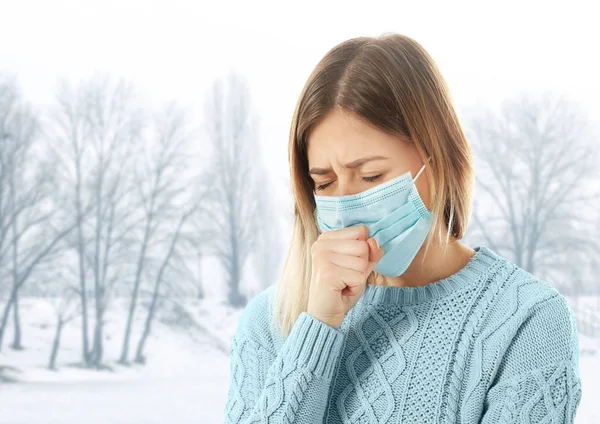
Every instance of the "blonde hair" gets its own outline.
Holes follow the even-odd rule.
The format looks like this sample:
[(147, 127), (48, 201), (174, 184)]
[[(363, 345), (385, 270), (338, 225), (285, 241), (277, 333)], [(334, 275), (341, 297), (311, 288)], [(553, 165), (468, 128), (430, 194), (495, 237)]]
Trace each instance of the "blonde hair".
[[(314, 218), (313, 183), (308, 173), (307, 143), (309, 131), (334, 108), (340, 108), (358, 115), (382, 131), (407, 138), (415, 146), (424, 162), (431, 156), (426, 174), (429, 181), (433, 222), (426, 244), (435, 237), (443, 245), (447, 245), (451, 235), (457, 239), (463, 238), (470, 217), (473, 180), (471, 151), (455, 111), (447, 85), (434, 61), (422, 46), (410, 37), (393, 33), (385, 33), (377, 37), (357, 37), (342, 42), (327, 52), (310, 75), (296, 104), (289, 136), (289, 160), (292, 188), (295, 202), (292, 240), (276, 290), (273, 306), (273, 320), (283, 335), (288, 335), (301, 312), (306, 311), (311, 274), (311, 247), (320, 234)], [(374, 271), (368, 278), (369, 283), (378, 277)]]

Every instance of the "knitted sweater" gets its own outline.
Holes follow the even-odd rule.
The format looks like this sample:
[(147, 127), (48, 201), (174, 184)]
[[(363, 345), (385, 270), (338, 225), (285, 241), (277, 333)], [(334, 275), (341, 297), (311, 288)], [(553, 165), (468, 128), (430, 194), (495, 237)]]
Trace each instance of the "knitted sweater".
[(573, 423), (581, 396), (578, 336), (573, 312), (559, 292), (547, 283), (538, 279), (486, 247), (481, 246), (465, 267), (450, 277), (420, 287), (367, 286), (362, 297), (346, 316), (338, 330), (305, 312), (299, 316), (287, 338), (280, 337), (270, 318), (274, 286), (269, 287), (251, 299), (241, 315), (230, 349), (230, 380), (225, 410), (225, 422), (229, 424), (268, 423), (459, 423), (463, 424), (538, 423)]

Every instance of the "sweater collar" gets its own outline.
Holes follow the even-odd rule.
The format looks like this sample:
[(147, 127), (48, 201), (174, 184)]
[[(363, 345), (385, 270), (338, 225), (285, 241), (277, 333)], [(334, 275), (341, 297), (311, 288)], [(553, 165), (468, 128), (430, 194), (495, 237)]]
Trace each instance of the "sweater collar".
[(402, 305), (424, 303), (442, 297), (467, 286), (481, 281), (482, 277), (487, 274), (487, 270), (499, 259), (498, 255), (485, 246), (478, 246), (473, 248), (475, 253), (464, 267), (454, 274), (445, 278), (422, 286), (410, 287), (390, 286), (376, 285), (368, 284), (363, 295), (358, 301), (371, 304), (389, 304)]

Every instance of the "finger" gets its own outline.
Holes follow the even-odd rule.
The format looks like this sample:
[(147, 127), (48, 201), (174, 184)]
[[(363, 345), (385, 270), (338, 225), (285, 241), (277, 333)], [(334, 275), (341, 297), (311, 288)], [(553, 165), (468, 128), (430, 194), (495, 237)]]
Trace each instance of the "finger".
[(340, 267), (350, 269), (364, 273), (367, 269), (368, 262), (366, 261), (366, 257), (362, 257), (354, 256), (333, 252), (331, 252), (329, 258), (330, 262)]
[(358, 287), (364, 284), (365, 279), (365, 275), (363, 272), (341, 267), (337, 267), (336, 274), (339, 280), (343, 282), (346, 287), (349, 290), (353, 292)]
[(341, 277), (346, 286), (340, 293), (345, 297), (347, 301), (351, 301), (353, 298), (361, 296), (366, 286), (366, 276), (363, 272), (359, 274), (357, 271), (349, 270), (348, 269), (349, 273), (342, 273)]
[(362, 224), (352, 226), (343, 228), (337, 230), (327, 231), (318, 236), (322, 239), (347, 239), (362, 240), (366, 241), (369, 236), (369, 231), (367, 227)]
[(367, 267), (367, 276), (371, 274), (377, 264), (381, 259), (385, 253), (383, 247), (379, 246), (379, 249), (376, 242), (374, 239), (370, 238), (367, 242), (369, 246), (369, 263)]
[(367, 243), (369, 247), (369, 261), (372, 262), (378, 262), (382, 257), (384, 253), (384, 252), (382, 247), (378, 245), (377, 241), (373, 238), (368, 238)]
[(359, 257), (363, 258), (368, 259), (369, 255), (369, 249), (368, 245), (365, 241), (357, 240), (331, 239), (333, 240), (321, 240), (320, 242), (323, 248), (331, 252)]
[[(361, 296), (364, 290), (364, 286), (362, 285), (358, 285), (360, 286), (351, 287), (347, 287), (342, 290), (341, 293), (347, 300), (347, 301), (351, 301), (353, 298)], [(356, 302), (351, 302), (354, 303)]]

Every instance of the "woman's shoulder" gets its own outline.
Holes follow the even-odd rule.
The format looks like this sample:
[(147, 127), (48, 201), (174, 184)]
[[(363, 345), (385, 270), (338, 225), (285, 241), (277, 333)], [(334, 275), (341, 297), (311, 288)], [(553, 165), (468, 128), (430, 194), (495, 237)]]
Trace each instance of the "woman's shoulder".
[(485, 316), (483, 333), (489, 333), (504, 334), (504, 340), (510, 340), (527, 325), (533, 333), (545, 333), (546, 336), (577, 343), (577, 333), (574, 312), (567, 299), (559, 289), (545, 280), (526, 270), (500, 254), (492, 252), (498, 260), (496, 266), (488, 279), (487, 286), (480, 301), (486, 312)]
[(558, 288), (551, 284), (546, 280), (528, 271), (511, 260), (501, 254), (486, 248), (490, 255), (494, 256), (497, 261), (497, 265), (493, 270), (489, 278), (487, 290), (492, 292), (496, 292), (496, 301), (508, 309), (512, 307), (514, 311), (520, 310), (524, 311), (527, 310), (532, 311), (539, 307), (546, 302), (553, 301), (562, 304), (563, 308), (570, 309), (566, 297), (560, 292)]
[[(579, 344), (575, 316), (564, 295), (552, 284), (519, 266), (505, 257), (488, 249), (494, 259), (486, 271), (485, 284), (477, 287), (468, 319), (465, 326), (465, 335), (459, 345), (460, 357), (466, 357), (469, 364), (458, 369), (466, 370), (462, 380), (465, 385), (465, 399), (477, 399), (484, 400), (492, 412), (499, 411), (508, 399), (512, 408), (540, 397), (542, 392), (555, 393), (564, 397), (566, 391), (577, 393), (579, 385)], [(524, 401), (516, 402), (515, 398), (529, 397)]]

